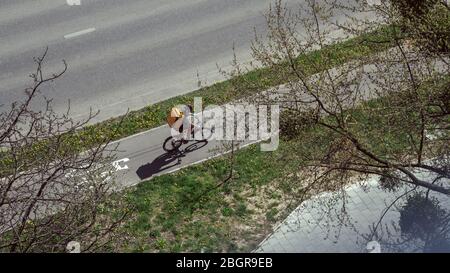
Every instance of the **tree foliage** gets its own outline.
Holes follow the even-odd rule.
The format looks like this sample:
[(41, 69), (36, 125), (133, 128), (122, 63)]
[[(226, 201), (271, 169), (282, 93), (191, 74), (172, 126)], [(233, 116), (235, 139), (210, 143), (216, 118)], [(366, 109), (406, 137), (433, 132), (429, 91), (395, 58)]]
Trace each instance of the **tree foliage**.
[[(69, 242), (74, 241), (81, 243), (81, 251), (93, 251), (108, 242), (113, 230), (128, 216), (128, 209), (118, 209), (117, 202), (111, 195), (114, 188), (114, 175), (111, 163), (114, 157), (115, 146), (109, 144), (109, 139), (105, 139), (101, 144), (92, 145), (90, 149), (80, 152), (78, 145), (66, 137), (76, 132), (89, 122), (96, 114), (91, 112), (86, 120), (76, 121), (71, 118), (69, 110), (63, 114), (56, 113), (52, 108), (51, 100), (39, 96), (39, 89), (59, 78), (66, 72), (67, 66), (65, 62), (62, 70), (59, 74), (46, 75), (43, 66), (47, 50), (42, 57), (34, 59), (37, 65), (36, 72), (31, 75), (33, 82), (32, 86), (26, 89), (23, 101), (14, 103), (10, 106), (2, 106), (0, 114), (0, 252), (64, 252)], [(108, 219), (102, 216), (105, 210), (116, 210), (114, 219)], [(35, 106), (42, 102), (46, 105), (42, 109)]]
[[(257, 104), (280, 104), (284, 111), (281, 123), (281, 136), (288, 140), (298, 136), (299, 149), (288, 151), (300, 158), (299, 172), (302, 178), (292, 182), (306, 188), (331, 189), (350, 183), (357, 176), (379, 175), (386, 181), (423, 187), (446, 195), (450, 194), (448, 179), (435, 183), (417, 175), (416, 171), (428, 171), (449, 179), (449, 114), (448, 101), (450, 81), (448, 51), (442, 50), (441, 41), (448, 41), (448, 28), (443, 31), (442, 25), (426, 25), (426, 32), (419, 31), (422, 24), (446, 20), (448, 13), (447, 6), (439, 2), (416, 7), (412, 0), (408, 8), (402, 4), (382, 1), (381, 5), (368, 5), (366, 1), (328, 1), (324, 4), (313, 0), (309, 0), (297, 9), (289, 7), (279, 0), (271, 8), (267, 15), (268, 34), (262, 36), (257, 34), (252, 46), (254, 60), (252, 65), (273, 68), (275, 78), (282, 78), (288, 83), (281, 88), (275, 88), (259, 96), (253, 96), (248, 100)], [(337, 57), (328, 45), (336, 43), (344, 37), (361, 35), (370, 31), (383, 32), (384, 39), (364, 41), (370, 43), (388, 43), (392, 47), (383, 53), (361, 56), (354, 61), (338, 67), (332, 66)], [(329, 138), (322, 151), (309, 152), (303, 145), (317, 141), (325, 136)], [(297, 62), (297, 55), (317, 50), (324, 52), (321, 58)], [(242, 82), (234, 82), (234, 89), (244, 93), (251, 88)], [(420, 9), (414, 17), (419, 19), (408, 19), (405, 10)], [(425, 33), (431, 37), (442, 35), (442, 39), (427, 39), (431, 47), (424, 45)], [(312, 126), (317, 134), (303, 134), (304, 129)], [(316, 67), (312, 70), (319, 72), (311, 76), (308, 72), (312, 63)], [(352, 14), (348, 20), (342, 20), (341, 13)], [(242, 68), (238, 66), (230, 75), (238, 75)], [(436, 9), (445, 12), (445, 16), (433, 13)], [(372, 20), (367, 19), (367, 14), (371, 15)]]

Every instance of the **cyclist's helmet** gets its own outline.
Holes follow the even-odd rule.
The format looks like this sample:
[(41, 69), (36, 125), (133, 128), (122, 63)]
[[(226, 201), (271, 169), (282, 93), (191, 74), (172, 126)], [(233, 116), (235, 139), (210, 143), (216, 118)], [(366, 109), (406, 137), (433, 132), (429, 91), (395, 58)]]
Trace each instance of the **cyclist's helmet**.
[(170, 117), (175, 118), (180, 118), (184, 115), (183, 114), (177, 107), (173, 107), (171, 110), (170, 115)]

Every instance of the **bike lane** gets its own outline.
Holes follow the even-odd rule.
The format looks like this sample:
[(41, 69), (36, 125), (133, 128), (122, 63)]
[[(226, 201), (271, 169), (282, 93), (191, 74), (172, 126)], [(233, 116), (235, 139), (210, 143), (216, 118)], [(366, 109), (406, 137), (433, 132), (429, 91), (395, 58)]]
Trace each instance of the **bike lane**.
[[(163, 143), (166, 138), (170, 136), (170, 127), (166, 125), (111, 143), (110, 145), (118, 145), (118, 150), (116, 154), (117, 159), (113, 164), (116, 170), (118, 186), (120, 188), (127, 188), (148, 180), (160, 175), (170, 173), (189, 166), (203, 162), (212, 158), (220, 156), (228, 152), (223, 146), (222, 141), (214, 140), (210, 140), (206, 143), (193, 140), (185, 144), (180, 147), (182, 154), (174, 152), (170, 153), (163, 150)], [(246, 140), (241, 143), (241, 148), (259, 141)]]

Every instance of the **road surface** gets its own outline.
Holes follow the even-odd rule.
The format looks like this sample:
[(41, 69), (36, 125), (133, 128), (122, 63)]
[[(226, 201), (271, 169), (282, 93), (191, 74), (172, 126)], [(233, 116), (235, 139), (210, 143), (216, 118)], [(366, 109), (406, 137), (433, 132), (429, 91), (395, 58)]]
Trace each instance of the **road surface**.
[[(49, 52), (45, 68), (48, 74), (62, 69), (62, 58), (68, 62), (68, 71), (63, 77), (41, 89), (42, 94), (54, 100), (54, 108), (58, 111), (66, 110), (69, 99), (73, 117), (84, 117), (91, 107), (102, 112), (93, 122), (124, 114), (128, 109), (134, 110), (165, 99), (197, 89), (198, 82), (197, 71), (201, 80), (209, 84), (223, 79), (215, 66), (228, 67), (233, 56), (233, 43), (240, 60), (245, 61), (250, 58), (250, 42), (253, 37), (253, 27), (259, 32), (265, 31), (264, 14), (272, 0), (81, 0), (81, 6), (68, 5), (66, 0), (0, 0), (0, 105), (9, 106), (11, 102), (22, 99), (24, 88), (30, 84), (28, 75), (34, 71), (33, 57), (40, 56), (48, 45)], [(304, 0), (288, 0), (293, 4), (304, 3)], [(34, 106), (42, 107), (42, 100)]]

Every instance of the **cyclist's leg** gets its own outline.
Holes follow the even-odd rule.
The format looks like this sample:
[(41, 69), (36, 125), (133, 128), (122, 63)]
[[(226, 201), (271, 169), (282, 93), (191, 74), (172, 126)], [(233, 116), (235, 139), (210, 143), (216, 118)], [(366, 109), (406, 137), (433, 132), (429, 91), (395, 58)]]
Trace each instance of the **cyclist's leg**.
[[(193, 122), (191, 129), (192, 134), (196, 141), (197, 140), (203, 140), (210, 137), (210, 135), (205, 135), (204, 129), (202, 121), (197, 118), (194, 115), (194, 119), (196, 119), (196, 122)], [(196, 135), (198, 134), (199, 136)]]
[(201, 132), (202, 128), (199, 126), (195, 124), (192, 124), (191, 129), (191, 133), (194, 138), (194, 139), (198, 140), (197, 137), (197, 135), (195, 135), (199, 132)]
[(183, 143), (187, 143), (190, 137), (189, 138), (190, 131), (191, 133), (190, 126), (187, 126), (187, 128), (182, 130), (181, 130), (180, 134), (181, 132), (181, 138), (182, 136)]
[(183, 128), (183, 124), (180, 125), (176, 123), (171, 127), (171, 132), (173, 139), (172, 137), (172, 142), (182, 140), (183, 134), (182, 136)]
[(192, 125), (190, 118), (190, 116), (186, 117), (185, 117), (183, 121), (183, 125), (181, 127), (180, 132), (184, 141), (182, 142), (186, 143), (190, 138), (191, 140), (192, 128), (191, 129)]

